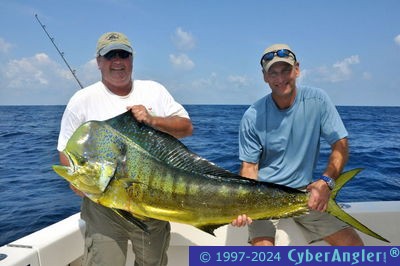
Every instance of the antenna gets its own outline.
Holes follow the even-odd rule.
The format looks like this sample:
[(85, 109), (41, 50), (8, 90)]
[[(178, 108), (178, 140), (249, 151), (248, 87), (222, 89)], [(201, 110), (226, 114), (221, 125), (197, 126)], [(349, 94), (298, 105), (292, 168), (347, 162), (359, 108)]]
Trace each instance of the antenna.
[(41, 26), (50, 40), (53, 44), (59, 54), (62, 58), (65, 63), (74, 77), (75, 79), (78, 83), (80, 87), (80, 88), (84, 88), (83, 87), (81, 83), (76, 75), (76, 71), (72, 69), (66, 60), (66, 59), (64, 56), (64, 52), (61, 52), (57, 46), (54, 41), (54, 38), (50, 36), (45, 27), (46, 27), (44, 24), (43, 25), (39, 19), (37, 14), (35, 14), (35, 16), (38, 22)]

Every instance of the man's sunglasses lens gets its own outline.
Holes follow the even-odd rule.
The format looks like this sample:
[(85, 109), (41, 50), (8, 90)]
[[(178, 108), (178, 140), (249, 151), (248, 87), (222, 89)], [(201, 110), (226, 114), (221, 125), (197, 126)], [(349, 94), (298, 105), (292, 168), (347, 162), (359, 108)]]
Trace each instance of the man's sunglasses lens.
[(108, 60), (110, 60), (114, 58), (118, 55), (119, 58), (124, 59), (128, 58), (128, 57), (132, 54), (126, 51), (120, 50), (114, 50), (112, 51), (111, 51), (104, 55), (104, 57)]

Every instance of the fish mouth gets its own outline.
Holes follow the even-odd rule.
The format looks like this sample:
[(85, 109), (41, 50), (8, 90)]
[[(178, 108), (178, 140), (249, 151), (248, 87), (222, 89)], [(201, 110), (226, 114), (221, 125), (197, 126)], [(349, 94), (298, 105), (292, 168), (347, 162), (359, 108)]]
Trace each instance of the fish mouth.
[(67, 151), (63, 151), (64, 156), (68, 159), (68, 166), (65, 166), (68, 168), (68, 172), (72, 174), (73, 173), (76, 171), (77, 164), (78, 164), (74, 156), (73, 156)]

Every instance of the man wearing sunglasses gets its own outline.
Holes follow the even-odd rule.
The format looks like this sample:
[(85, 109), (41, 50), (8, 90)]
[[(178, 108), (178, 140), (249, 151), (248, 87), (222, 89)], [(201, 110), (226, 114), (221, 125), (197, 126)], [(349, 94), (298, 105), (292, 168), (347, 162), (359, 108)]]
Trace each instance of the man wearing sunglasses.
[[(241, 122), (239, 134), (239, 157), (242, 162), (240, 172), (242, 176), (309, 191), (310, 197), (308, 204), (311, 210), (309, 214), (294, 218), (295, 222), (299, 224), (308, 242), (311, 243), (322, 239), (332, 245), (363, 245), (362, 241), (354, 229), (326, 212), (329, 195), (335, 184), (334, 180), (339, 176), (348, 159), (348, 151), (347, 132), (341, 119), (335, 107), (325, 92), (319, 89), (308, 87), (297, 87), (296, 80), (300, 74), (300, 66), (294, 53), (287, 44), (274, 44), (266, 49), (261, 59), (261, 64), (264, 80), (269, 86), (272, 92), (254, 103), (244, 114)], [(276, 226), (279, 220), (263, 220), (253, 221), (245, 215), (240, 215), (232, 224), (236, 226), (242, 226), (248, 224), (249, 232), (249, 242), (253, 245), (275, 245)], [(316, 181), (311, 180), (319, 157), (320, 144), (320, 137), (324, 138), (331, 146), (331, 152), (326, 169)]]
[[(90, 120), (104, 121), (129, 110), (137, 120), (179, 138), (192, 135), (192, 123), (186, 110), (177, 102), (173, 98), (161, 84), (148, 80), (133, 80), (132, 76), (133, 68), (133, 49), (129, 40), (124, 34), (116, 32), (107, 32), (98, 39), (96, 55), (97, 63), (101, 73), (101, 80), (75, 93), (70, 100), (62, 117), (60, 134), (57, 148), (60, 152), (60, 160), (62, 164), (68, 165), (68, 159), (61, 153), (64, 149), (68, 140), (76, 129), (82, 124)], [(169, 244), (170, 234), (170, 226), (168, 222), (151, 219), (143, 221), (147, 226), (150, 234), (146, 233), (135, 225), (123, 219), (112, 210), (83, 197), (81, 209), (81, 218), (86, 221), (85, 244), (85, 249), (83, 265), (125, 266), (128, 240), (131, 240), (135, 257), (135, 265), (167, 265), (167, 257), (166, 252)], [(71, 187), (77, 194), (83, 196), (76, 188)]]

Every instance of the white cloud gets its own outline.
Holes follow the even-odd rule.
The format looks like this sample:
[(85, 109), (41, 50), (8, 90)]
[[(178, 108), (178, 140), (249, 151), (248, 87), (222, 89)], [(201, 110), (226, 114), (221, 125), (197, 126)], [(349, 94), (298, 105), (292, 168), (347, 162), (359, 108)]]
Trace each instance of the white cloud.
[(204, 78), (200, 78), (193, 81), (192, 82), (191, 86), (196, 89), (200, 89), (202, 90), (212, 88), (216, 89), (218, 80), (217, 77), (217, 73), (213, 72), (212, 72), (209, 77)]
[[(257, 78), (251, 78), (245, 75), (221, 75), (215, 72), (212, 72), (207, 75), (191, 79), (188, 83), (179, 85), (183, 94), (179, 95), (184, 103), (197, 104), (201, 103), (214, 104), (228, 103), (233, 104), (249, 104), (254, 102), (258, 99), (265, 95), (265, 91), (262, 89), (253, 89), (255, 88), (266, 87), (265, 83), (257, 75)], [(190, 94), (187, 93), (187, 88), (190, 88)]]
[[(77, 84), (72, 74), (66, 66), (61, 65), (54, 61), (45, 53), (39, 53), (31, 57), (11, 60), (5, 64), (3, 68), (0, 69), (0, 77), (2, 77), (2, 86), (9, 88), (16, 89), (37, 88), (42, 90), (51, 87), (62, 87), (75, 89)], [(84, 87), (100, 79), (100, 74), (97, 65), (96, 59), (92, 59), (76, 71), (76, 75)]]
[[(38, 53), (31, 57), (10, 60), (0, 65), (0, 104), (16, 104), (27, 103), (32, 104), (55, 103), (65, 102), (78, 87), (72, 75), (67, 68), (55, 62), (46, 53)], [(2, 96), (7, 94), (7, 98)]]
[(0, 53), (7, 53), (10, 49), (12, 46), (11, 44), (6, 42), (3, 38), (0, 38)]
[[(233, 87), (241, 89), (245, 88), (249, 88), (252, 84), (251, 79), (245, 76), (237, 75), (231, 75), (224, 77), (219, 76), (216, 72), (212, 72), (209, 76), (193, 80), (191, 86), (194, 88), (199, 88), (203, 91), (210, 89), (214, 91), (226, 92), (232, 92)], [(241, 91), (240, 89), (235, 91)]]
[(227, 77), (228, 82), (229, 82), (234, 84), (239, 87), (248, 86), (249, 84), (249, 79), (245, 76), (235, 75), (231, 75)]
[(394, 38), (395, 43), (400, 46), (400, 34), (398, 35)]
[[(174, 44), (179, 51), (188, 51), (194, 48), (195, 46), (195, 42), (194, 38), (191, 33), (185, 31), (180, 27), (178, 27), (172, 37), (172, 40)], [(189, 57), (186, 53), (181, 53), (177, 55), (175, 54), (170, 54), (169, 57), (170, 61), (172, 64), (176, 69), (185, 70), (189, 70), (193, 69), (195, 65), (194, 63)]]
[(169, 55), (170, 61), (173, 65), (175, 67), (178, 69), (186, 70), (190, 70), (194, 68), (195, 65), (191, 59), (185, 54), (173, 55), (175, 54), (171, 54)]
[(98, 68), (96, 58), (93, 58), (93, 59), (89, 61), (79, 69), (76, 73), (77, 76), (81, 82), (83, 86), (87, 86), (91, 84), (100, 80), (101, 78), (101, 74)]
[(363, 79), (367, 80), (371, 80), (372, 78), (372, 74), (368, 72), (364, 72), (362, 75)]
[(191, 33), (187, 32), (186, 32), (180, 27), (178, 27), (175, 32), (172, 38), (173, 41), (178, 50), (187, 51), (193, 49), (195, 46), (195, 42), (194, 38)]
[(3, 73), (3, 76), (5, 79), (7, 87), (15, 89), (26, 88), (33, 85), (45, 85), (49, 84), (49, 80), (55, 73), (60, 74), (55, 63), (51, 61), (47, 55), (43, 53), (39, 53), (32, 57), (28, 58), (24, 58), (17, 60), (12, 60), (8, 62)]
[(348, 79), (352, 72), (350, 66), (359, 63), (359, 57), (358, 55), (354, 55), (350, 57), (343, 60), (343, 61), (335, 63), (333, 66), (334, 71), (334, 75), (333, 77), (337, 79), (339, 81), (343, 80)]
[(351, 78), (353, 72), (352, 69), (352, 65), (359, 64), (360, 60), (358, 55), (353, 55), (340, 61), (336, 63), (331, 66), (322, 66), (318, 68), (314, 69), (306, 69), (301, 71), (301, 76), (299, 82), (304, 83), (306, 79), (307, 81), (321, 81), (334, 83), (343, 81), (348, 80)]

